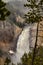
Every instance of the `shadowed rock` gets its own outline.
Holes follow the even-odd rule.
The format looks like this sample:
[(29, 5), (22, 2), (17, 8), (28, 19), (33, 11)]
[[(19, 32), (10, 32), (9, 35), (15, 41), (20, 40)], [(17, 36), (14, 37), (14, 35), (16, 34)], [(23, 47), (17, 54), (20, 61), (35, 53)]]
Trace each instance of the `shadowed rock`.
[(22, 29), (13, 24), (12, 24), (9, 22), (3, 21), (5, 22), (0, 21), (0, 26), (1, 24), (0, 29), (0, 49), (2, 49), (2, 50), (7, 52), (7, 51), (11, 49), (15, 51), (16, 49), (17, 42), (18, 36), (21, 32), (22, 30)]

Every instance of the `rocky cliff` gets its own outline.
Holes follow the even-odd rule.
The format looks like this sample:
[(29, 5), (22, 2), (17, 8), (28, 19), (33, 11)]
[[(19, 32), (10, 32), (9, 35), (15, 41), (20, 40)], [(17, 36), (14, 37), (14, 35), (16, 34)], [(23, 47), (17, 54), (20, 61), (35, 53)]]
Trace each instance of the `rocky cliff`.
[(5, 22), (0, 21), (0, 49), (4, 51), (7, 51), (11, 49), (15, 51), (16, 49), (16, 45), (18, 37), (22, 30), (22, 29), (15, 25), (10, 23), (10, 22), (3, 21)]
[(42, 45), (43, 47), (43, 22), (42, 20), (39, 24), (38, 35), (38, 43), (37, 41), (38, 45)]

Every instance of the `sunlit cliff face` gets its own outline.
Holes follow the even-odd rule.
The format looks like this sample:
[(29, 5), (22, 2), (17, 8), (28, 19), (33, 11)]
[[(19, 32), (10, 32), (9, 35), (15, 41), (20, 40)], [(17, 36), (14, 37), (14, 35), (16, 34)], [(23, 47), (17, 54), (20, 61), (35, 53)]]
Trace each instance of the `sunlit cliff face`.
[(38, 34), (39, 38), (38, 36), (38, 43), (37, 41), (38, 45), (39, 45), (43, 46), (43, 21), (41, 21), (39, 25), (39, 30)]
[(16, 21), (19, 22), (23, 23), (25, 20), (21, 17), (19, 15), (16, 17)]

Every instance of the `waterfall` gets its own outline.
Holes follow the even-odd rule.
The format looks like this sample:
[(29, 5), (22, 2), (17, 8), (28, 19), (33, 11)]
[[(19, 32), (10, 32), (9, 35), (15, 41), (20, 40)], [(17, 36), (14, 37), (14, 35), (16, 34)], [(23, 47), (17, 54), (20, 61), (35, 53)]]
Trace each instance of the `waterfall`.
[(29, 28), (31, 27), (28, 26), (24, 28), (20, 36), (19, 37), (17, 45), (17, 56), (19, 59), (18, 59), (20, 62), (20, 59), (22, 56), (25, 52), (28, 53), (29, 51)]
[(15, 54), (15, 55), (12, 56), (12, 60), (14, 64), (15, 63), (20, 62), (20, 59), (26, 51), (27, 54), (29, 51), (29, 35), (30, 37), (29, 32), (30, 30), (30, 26), (25, 26), (23, 30), (18, 39), (17, 46), (17, 50)]
[[(33, 43), (35, 40), (35, 38), (32, 38), (32, 30), (31, 32), (32, 28), (35, 28), (36, 30), (36, 26), (25, 26), (23, 30), (18, 39), (17, 46), (17, 50), (15, 54), (15, 55), (12, 56), (12, 60), (14, 64), (15, 63), (20, 62), (20, 58), (22, 57), (24, 53), (29, 53), (30, 49), (29, 46), (33, 45), (30, 43)], [(34, 36), (34, 33), (33, 34)], [(33, 40), (33, 41), (32, 42), (32, 40)]]

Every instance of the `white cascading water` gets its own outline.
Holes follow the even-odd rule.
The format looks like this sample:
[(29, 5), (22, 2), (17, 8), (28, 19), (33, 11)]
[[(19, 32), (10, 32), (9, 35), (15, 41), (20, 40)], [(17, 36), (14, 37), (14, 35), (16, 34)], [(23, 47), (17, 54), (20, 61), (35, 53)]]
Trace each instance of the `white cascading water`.
[(30, 27), (28, 25), (27, 28), (26, 26), (19, 37), (17, 45), (17, 54), (16, 55), (18, 59), (16, 60), (19, 61), (20, 61), (20, 59), (25, 52), (28, 53), (29, 51), (29, 29)]
[[(30, 41), (32, 42), (30, 38), (31, 38), (31, 34), (32, 32), (30, 30), (32, 28), (32, 26), (25, 26), (20, 36), (19, 35), (18, 42), (17, 42), (17, 50), (16, 53), (11, 58), (12, 59), (12, 62), (16, 64), (17, 63), (20, 62), (20, 58), (23, 56), (24, 53), (26, 52), (26, 53), (29, 53), (30, 49), (29, 49), (29, 44), (31, 44)], [(34, 26), (33, 27), (34, 27)], [(36, 28), (36, 27), (35, 28)]]

